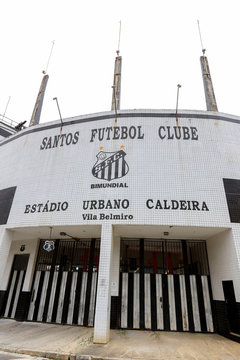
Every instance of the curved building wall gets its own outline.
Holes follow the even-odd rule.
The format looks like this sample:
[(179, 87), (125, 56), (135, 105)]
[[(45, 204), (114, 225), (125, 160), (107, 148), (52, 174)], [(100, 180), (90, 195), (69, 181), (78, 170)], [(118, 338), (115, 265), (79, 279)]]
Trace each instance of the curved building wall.
[[(129, 236), (149, 231), (149, 237), (164, 238), (166, 230), (169, 238), (207, 239), (210, 270), (213, 287), (213, 298), (220, 300), (224, 299), (220, 281), (234, 279), (237, 302), (240, 301), (239, 275), (240, 253), (240, 212), (239, 208), (240, 178), (240, 118), (225, 114), (201, 111), (179, 111), (179, 127), (176, 126), (175, 112), (166, 110), (133, 110), (119, 112), (116, 120), (114, 112), (107, 112), (65, 119), (62, 131), (57, 121), (28, 128), (0, 143), (0, 161), (1, 167), (0, 190), (0, 201), (8, 203), (8, 211), (2, 212), (0, 217), (2, 228), (19, 232), (23, 229), (37, 229), (36, 234), (40, 234), (43, 227), (68, 227), (92, 225), (114, 225), (118, 235)], [(232, 258), (226, 259), (225, 253)]]
[(26, 130), (2, 143), (0, 156), (1, 166), (1, 188), (17, 187), (12, 208), (8, 220), (8, 227), (68, 224), (100, 224), (104, 222), (116, 223), (194, 226), (229, 227), (230, 222), (224, 187), (223, 179), (238, 179), (240, 174), (239, 143), (239, 119), (224, 115), (211, 115), (205, 112), (182, 112), (179, 117), (179, 128), (176, 127), (176, 121), (173, 112), (141, 111), (121, 112), (116, 122), (113, 114), (107, 113), (65, 120), (61, 136), (58, 122), (42, 125)]

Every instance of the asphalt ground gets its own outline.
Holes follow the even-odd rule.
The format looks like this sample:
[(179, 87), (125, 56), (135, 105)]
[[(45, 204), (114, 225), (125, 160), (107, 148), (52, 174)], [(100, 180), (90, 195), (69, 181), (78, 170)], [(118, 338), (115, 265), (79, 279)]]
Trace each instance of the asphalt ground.
[(111, 330), (111, 339), (108, 344), (103, 345), (93, 344), (93, 328), (75, 326), (48, 324), (29, 322), (18, 322), (14, 320), (4, 319), (0, 319), (0, 350), (25, 354), (45, 358), (57, 358), (62, 360), (99, 359), (105, 359), (170, 360), (240, 360), (240, 344), (216, 334), (200, 334), (171, 332), (149, 331)]

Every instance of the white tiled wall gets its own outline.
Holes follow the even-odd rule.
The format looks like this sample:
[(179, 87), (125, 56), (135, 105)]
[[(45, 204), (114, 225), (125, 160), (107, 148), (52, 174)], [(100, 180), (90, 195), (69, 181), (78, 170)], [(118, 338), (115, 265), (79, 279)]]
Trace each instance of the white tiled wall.
[[(117, 240), (112, 241), (111, 226), (117, 224), (153, 225), (212, 228), (230, 230), (207, 240), (214, 299), (223, 299), (221, 281), (227, 276), (237, 282), (240, 277), (239, 267), (240, 259), (240, 226), (230, 222), (222, 178), (240, 179), (240, 117), (201, 111), (180, 111), (184, 118), (179, 117), (179, 126), (194, 127), (198, 128), (198, 140), (159, 139), (158, 131), (160, 126), (176, 126), (176, 119), (168, 115), (174, 111), (133, 110), (120, 112), (128, 117), (118, 118), (117, 126), (141, 126), (141, 130), (144, 135), (143, 139), (96, 140), (91, 142), (91, 130), (115, 126), (115, 116), (111, 119), (107, 118), (111, 113), (95, 114), (64, 120), (63, 134), (79, 132), (78, 143), (49, 149), (39, 150), (43, 139), (60, 134), (56, 122), (41, 125), (26, 130), (15, 136), (15, 140), (0, 146), (0, 163), (1, 169), (0, 190), (12, 186), (18, 186), (6, 228), (12, 229), (21, 227), (86, 225), (97, 224), (103, 225), (104, 239), (102, 237), (99, 275), (102, 281), (107, 281), (107, 294), (100, 283), (97, 305), (99, 310), (110, 294), (110, 288), (116, 279), (117, 259)], [(122, 145), (126, 155), (126, 161), (129, 167), (129, 173), (120, 179), (109, 181), (97, 179), (92, 175), (92, 169), (97, 160), (97, 155), (100, 151), (113, 152), (120, 150)], [(147, 199), (153, 199), (153, 205), (158, 200), (179, 200), (206, 202), (209, 211), (172, 210), (148, 209), (146, 205)], [(83, 201), (98, 200), (111, 201), (115, 199), (128, 200), (130, 205), (127, 209), (83, 210)], [(68, 202), (68, 209), (64, 211), (25, 213), (26, 205), (58, 203)], [(99, 220), (100, 213), (118, 215), (131, 215), (133, 219), (119, 220)], [(9, 245), (6, 239), (0, 232), (0, 252), (1, 260), (9, 254)], [(124, 183), (127, 187), (92, 189), (90, 184), (105, 184), (107, 183)], [(96, 320), (100, 325), (102, 316), (106, 318), (106, 308), (96, 316)], [(113, 255), (112, 281), (110, 277), (110, 256), (113, 250)], [(83, 219), (84, 214), (90, 214), (91, 220)], [(240, 288), (238, 284), (237, 297), (240, 302)], [(112, 294), (117, 293), (112, 286)]]

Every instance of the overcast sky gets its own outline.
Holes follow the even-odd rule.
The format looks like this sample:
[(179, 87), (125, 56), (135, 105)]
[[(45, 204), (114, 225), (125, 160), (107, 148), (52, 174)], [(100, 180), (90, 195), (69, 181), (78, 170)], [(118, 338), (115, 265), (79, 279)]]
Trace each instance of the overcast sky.
[(49, 79), (40, 123), (59, 119), (57, 107), (53, 97), (57, 97), (63, 118), (110, 110), (111, 102), (114, 62), (118, 43), (119, 20), (122, 22), (120, 53), (123, 59), (122, 78), (121, 109), (174, 109), (176, 104), (177, 83), (181, 84), (179, 103), (179, 109), (206, 110), (199, 58), (202, 53), (197, 24), (199, 18), (204, 46), (206, 48), (219, 111), (240, 116), (240, 43), (239, 0), (145, 0), (1, 0), (0, 7), (1, 21), (0, 114), (4, 113), (9, 97), (11, 97), (6, 113), (7, 117), (19, 122), (30, 119), (43, 74), (42, 72), (46, 67), (53, 40), (55, 44), (48, 69)]

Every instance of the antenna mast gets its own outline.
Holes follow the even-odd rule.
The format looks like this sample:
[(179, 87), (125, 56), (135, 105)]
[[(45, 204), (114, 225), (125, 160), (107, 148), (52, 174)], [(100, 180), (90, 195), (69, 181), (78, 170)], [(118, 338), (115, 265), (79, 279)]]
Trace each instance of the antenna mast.
[(176, 109), (176, 121), (177, 129), (179, 125), (178, 120), (178, 104), (179, 94), (179, 90), (181, 87), (181, 86), (179, 83), (177, 86), (177, 94)]
[(33, 111), (29, 126), (33, 126), (39, 124), (42, 107), (45, 93), (46, 88), (49, 77), (47, 74), (47, 71), (50, 60), (52, 54), (53, 48), (55, 42), (53, 40), (50, 53), (45, 70), (41, 71), (44, 75), (42, 79), (42, 80), (38, 94)]
[[(4, 114), (2, 116), (2, 120), (4, 121), (5, 116), (9, 103), (11, 99), (11, 96), (9, 96), (5, 109)], [(12, 123), (11, 124), (12, 126)]]
[(113, 90), (112, 95), (112, 103), (111, 110), (115, 110), (116, 114), (116, 118), (117, 116), (117, 110), (120, 110), (120, 105), (121, 85), (121, 72), (122, 62), (122, 58), (123, 57), (119, 56), (120, 52), (120, 47), (121, 27), (121, 22), (120, 20), (119, 32), (118, 47), (117, 52), (116, 50), (117, 55), (115, 59), (114, 78), (113, 83), (113, 87), (112, 85)]

